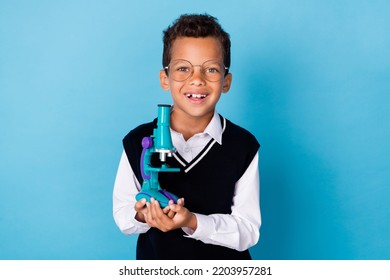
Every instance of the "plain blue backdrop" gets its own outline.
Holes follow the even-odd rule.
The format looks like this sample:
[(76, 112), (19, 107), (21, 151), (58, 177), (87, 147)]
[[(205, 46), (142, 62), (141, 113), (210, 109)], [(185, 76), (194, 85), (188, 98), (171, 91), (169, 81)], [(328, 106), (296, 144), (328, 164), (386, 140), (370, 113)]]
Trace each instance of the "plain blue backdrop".
[(122, 150), (121, 140), (130, 129), (155, 117), (157, 103), (170, 103), (170, 95), (159, 87), (158, 73), (161, 68), (162, 31), (182, 13), (209, 13), (217, 17), (222, 25), (231, 34), (233, 84), (229, 93), (222, 96), (218, 109), (224, 116), (252, 131), (261, 143), (261, 205), (263, 222), (260, 242), (250, 250), (256, 259), (390, 259), (390, 208), (389, 143), (390, 67), (389, 2), (376, 0), (286, 1), (265, 0), (255, 1), (86, 1), (15, 1), (1, 0), (0, 8), (0, 259), (134, 259), (136, 236), (127, 237), (120, 232), (112, 219), (112, 192), (116, 171)]

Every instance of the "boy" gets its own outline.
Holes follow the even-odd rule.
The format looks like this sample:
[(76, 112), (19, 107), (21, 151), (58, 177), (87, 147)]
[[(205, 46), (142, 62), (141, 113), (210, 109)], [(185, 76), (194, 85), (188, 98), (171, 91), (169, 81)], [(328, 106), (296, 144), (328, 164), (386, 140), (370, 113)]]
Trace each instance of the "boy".
[(142, 150), (141, 141), (144, 136), (150, 136), (156, 122), (144, 124), (134, 129), (123, 139), (124, 149), (119, 166), (114, 188), (113, 201), (114, 220), (124, 234), (140, 234), (137, 243), (137, 259), (251, 259), (248, 249), (258, 242), (260, 225), (258, 151), (260, 146), (253, 135), (219, 115), (215, 109), (221, 94), (229, 91), (233, 76), (229, 73), (230, 59), (230, 38), (214, 17), (207, 15), (183, 15), (164, 31), (163, 70), (159, 71), (161, 88), (171, 93), (173, 101), (170, 125), (173, 143), (177, 151), (174, 157), (168, 158), (170, 166), (180, 168), (181, 172), (159, 173), (159, 181), (163, 188), (181, 197), (175, 205), (172, 201), (162, 210), (157, 200), (151, 199), (150, 203), (142, 199), (136, 203), (135, 196), (139, 191), (142, 181), (139, 165)]

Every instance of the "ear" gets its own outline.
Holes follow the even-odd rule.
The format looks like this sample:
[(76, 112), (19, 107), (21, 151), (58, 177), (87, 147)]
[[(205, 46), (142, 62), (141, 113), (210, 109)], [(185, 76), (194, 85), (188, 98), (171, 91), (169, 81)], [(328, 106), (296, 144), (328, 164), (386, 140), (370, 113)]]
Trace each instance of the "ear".
[(166, 70), (160, 70), (160, 84), (163, 89), (167, 91), (168, 89), (169, 91), (169, 79), (165, 71)]
[(225, 93), (227, 93), (229, 90), (231, 86), (232, 80), (232, 75), (233, 74), (229, 73), (224, 77), (222, 88), (222, 92)]

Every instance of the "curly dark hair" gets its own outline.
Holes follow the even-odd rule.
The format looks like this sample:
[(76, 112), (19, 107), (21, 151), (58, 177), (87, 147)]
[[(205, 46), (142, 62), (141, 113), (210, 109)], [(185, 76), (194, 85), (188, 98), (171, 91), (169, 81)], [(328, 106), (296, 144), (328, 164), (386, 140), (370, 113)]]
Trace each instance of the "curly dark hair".
[(173, 24), (163, 31), (163, 41), (164, 45), (162, 62), (164, 67), (170, 63), (171, 57), (171, 50), (174, 40), (180, 37), (191, 37), (198, 38), (213, 37), (219, 40), (221, 44), (223, 52), (223, 62), (226, 67), (230, 67), (231, 60), (230, 53), (231, 42), (229, 34), (224, 31), (216, 18), (207, 14), (184, 14), (174, 21)]

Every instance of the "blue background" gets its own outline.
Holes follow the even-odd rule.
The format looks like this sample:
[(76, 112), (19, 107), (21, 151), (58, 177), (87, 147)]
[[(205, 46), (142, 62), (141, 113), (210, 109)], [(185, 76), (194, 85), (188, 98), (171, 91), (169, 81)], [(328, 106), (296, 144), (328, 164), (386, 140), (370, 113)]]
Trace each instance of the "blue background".
[(222, 97), (217, 110), (225, 116), (252, 131), (261, 143), (261, 202), (263, 223), (260, 242), (251, 250), (254, 257), (260, 259), (390, 259), (389, 120), (390, 68), (389, 1), (307, 1), (303, 0), (291, 1), (154, 1), (13, 1), (1, 0), (0, 8), (0, 259), (132, 259), (135, 255), (135, 236), (126, 237), (117, 228), (112, 217), (112, 190), (122, 148), (121, 139), (132, 128), (155, 117), (157, 103), (170, 103), (170, 95), (159, 87), (158, 74), (161, 67), (162, 31), (182, 13), (207, 12), (217, 17), (232, 39), (232, 72), (234, 77), (231, 91)]

